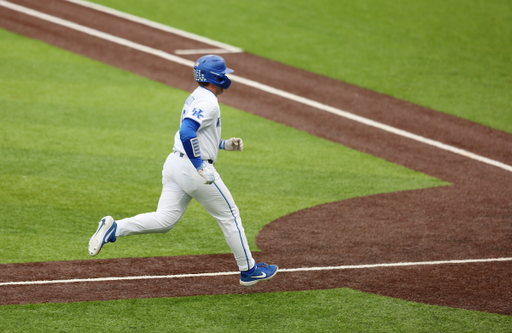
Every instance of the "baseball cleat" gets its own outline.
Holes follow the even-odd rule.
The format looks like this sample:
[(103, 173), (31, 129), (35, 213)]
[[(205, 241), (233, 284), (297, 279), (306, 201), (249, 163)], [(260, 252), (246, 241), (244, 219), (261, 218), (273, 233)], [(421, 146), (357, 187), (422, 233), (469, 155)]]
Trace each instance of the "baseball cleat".
[(106, 216), (99, 222), (99, 226), (95, 234), (90, 238), (88, 250), (90, 255), (94, 256), (98, 254), (105, 243), (112, 243), (116, 241), (116, 237), (115, 235), (117, 227), (117, 224), (111, 216)]
[(265, 281), (270, 279), (276, 275), (278, 268), (276, 265), (268, 265), (264, 263), (259, 263), (253, 267), (253, 269), (241, 273), (240, 283), (242, 286), (249, 287), (254, 285), (260, 281)]

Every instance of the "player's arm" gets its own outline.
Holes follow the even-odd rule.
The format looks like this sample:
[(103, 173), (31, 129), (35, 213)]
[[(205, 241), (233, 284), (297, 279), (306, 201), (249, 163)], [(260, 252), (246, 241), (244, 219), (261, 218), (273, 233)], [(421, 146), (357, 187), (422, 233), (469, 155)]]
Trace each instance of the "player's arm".
[(179, 131), (180, 135), (180, 138), (186, 153), (192, 163), (200, 175), (205, 179), (207, 184), (212, 184), (215, 179), (213, 170), (207, 169), (201, 157), (201, 153), (199, 143), (197, 136), (197, 131), (201, 125), (199, 123), (189, 118), (185, 118), (182, 123)]
[(221, 140), (219, 144), (219, 148), (224, 150), (231, 151), (238, 151), (242, 152), (243, 150), (243, 140), (240, 138), (236, 138), (232, 138), (227, 140)]

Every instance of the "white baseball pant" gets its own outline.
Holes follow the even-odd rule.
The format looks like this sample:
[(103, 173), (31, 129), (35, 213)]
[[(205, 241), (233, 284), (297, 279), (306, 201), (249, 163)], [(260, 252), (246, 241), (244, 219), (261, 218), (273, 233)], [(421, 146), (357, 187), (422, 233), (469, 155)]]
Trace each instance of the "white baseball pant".
[(205, 180), (198, 173), (186, 155), (174, 151), (168, 157), (164, 165), (162, 173), (162, 191), (156, 212), (140, 214), (133, 217), (117, 221), (116, 237), (150, 233), (165, 233), (171, 230), (182, 217), (192, 198), (196, 199), (216, 220), (223, 231), (225, 239), (232, 251), (240, 270), (243, 271), (251, 269), (255, 264), (250, 251), (238, 209), (229, 191), (212, 165), (208, 165), (215, 170), (215, 183), (210, 185), (204, 184)]

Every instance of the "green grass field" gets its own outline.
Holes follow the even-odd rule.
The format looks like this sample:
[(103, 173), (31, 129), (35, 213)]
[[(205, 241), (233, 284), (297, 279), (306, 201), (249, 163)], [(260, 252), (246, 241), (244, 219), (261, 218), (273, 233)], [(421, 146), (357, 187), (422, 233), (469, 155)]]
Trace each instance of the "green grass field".
[[(0, 29), (0, 245), (0, 263), (89, 259), (86, 246), (99, 218), (108, 213), (118, 218), (154, 210), (160, 193), (161, 169), (179, 125), (179, 112), (187, 93)], [(241, 47), (250, 52), (363, 86), (512, 133), (511, 27), (510, 21), (512, 6), (506, 2), (419, 2), (394, 2), (386, 5), (372, 0), (353, 3), (335, 1), (307, 2), (255, 2), (225, 1), (214, 7), (208, 2), (116, 1), (102, 0), (103, 4)], [(512, 327), (511, 317), (423, 305), (342, 289), (335, 290), (252, 295), (237, 295), (0, 307), (0, 331), (86, 331), (97, 329), (116, 331), (235, 331), (246, 325), (243, 330), (298, 331), (388, 331), (505, 332)], [(251, 247), (256, 250), (254, 238), (264, 225), (285, 214), (326, 202), (379, 193), (448, 185), (436, 179), (223, 105), (223, 136), (243, 136), (245, 145), (243, 154), (223, 153), (216, 165), (240, 208)], [(215, 221), (198, 204), (192, 204), (180, 224), (169, 234), (126, 237), (101, 252), (100, 258), (163, 256), (230, 252)], [(219, 17), (223, 23), (201, 17)], [(279, 149), (271, 148), (278, 139)]]
[(64, 304), (43, 304), (0, 307), (2, 318), (0, 322), (0, 331), (5, 332), (141, 332), (290, 332), (443, 332), (451, 333), (460, 332), (510, 332), (512, 317), (493, 314), (431, 306), (363, 293), (348, 289), (239, 295), (208, 296), (152, 299), (139, 299), (123, 301), (91, 302)]

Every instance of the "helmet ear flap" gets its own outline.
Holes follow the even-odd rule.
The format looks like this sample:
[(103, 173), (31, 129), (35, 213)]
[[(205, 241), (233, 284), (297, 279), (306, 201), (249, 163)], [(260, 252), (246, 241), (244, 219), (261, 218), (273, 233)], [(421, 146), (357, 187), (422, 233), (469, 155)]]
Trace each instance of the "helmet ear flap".
[(224, 89), (228, 89), (229, 88), (231, 84), (231, 80), (225, 75), (224, 74), (223, 81), (220, 85), (220, 87)]
[(228, 89), (229, 88), (231, 84), (231, 80), (228, 78), (226, 74), (221, 75), (223, 76), (216, 75), (215, 74), (214, 79), (216, 81), (214, 84), (224, 89)]

